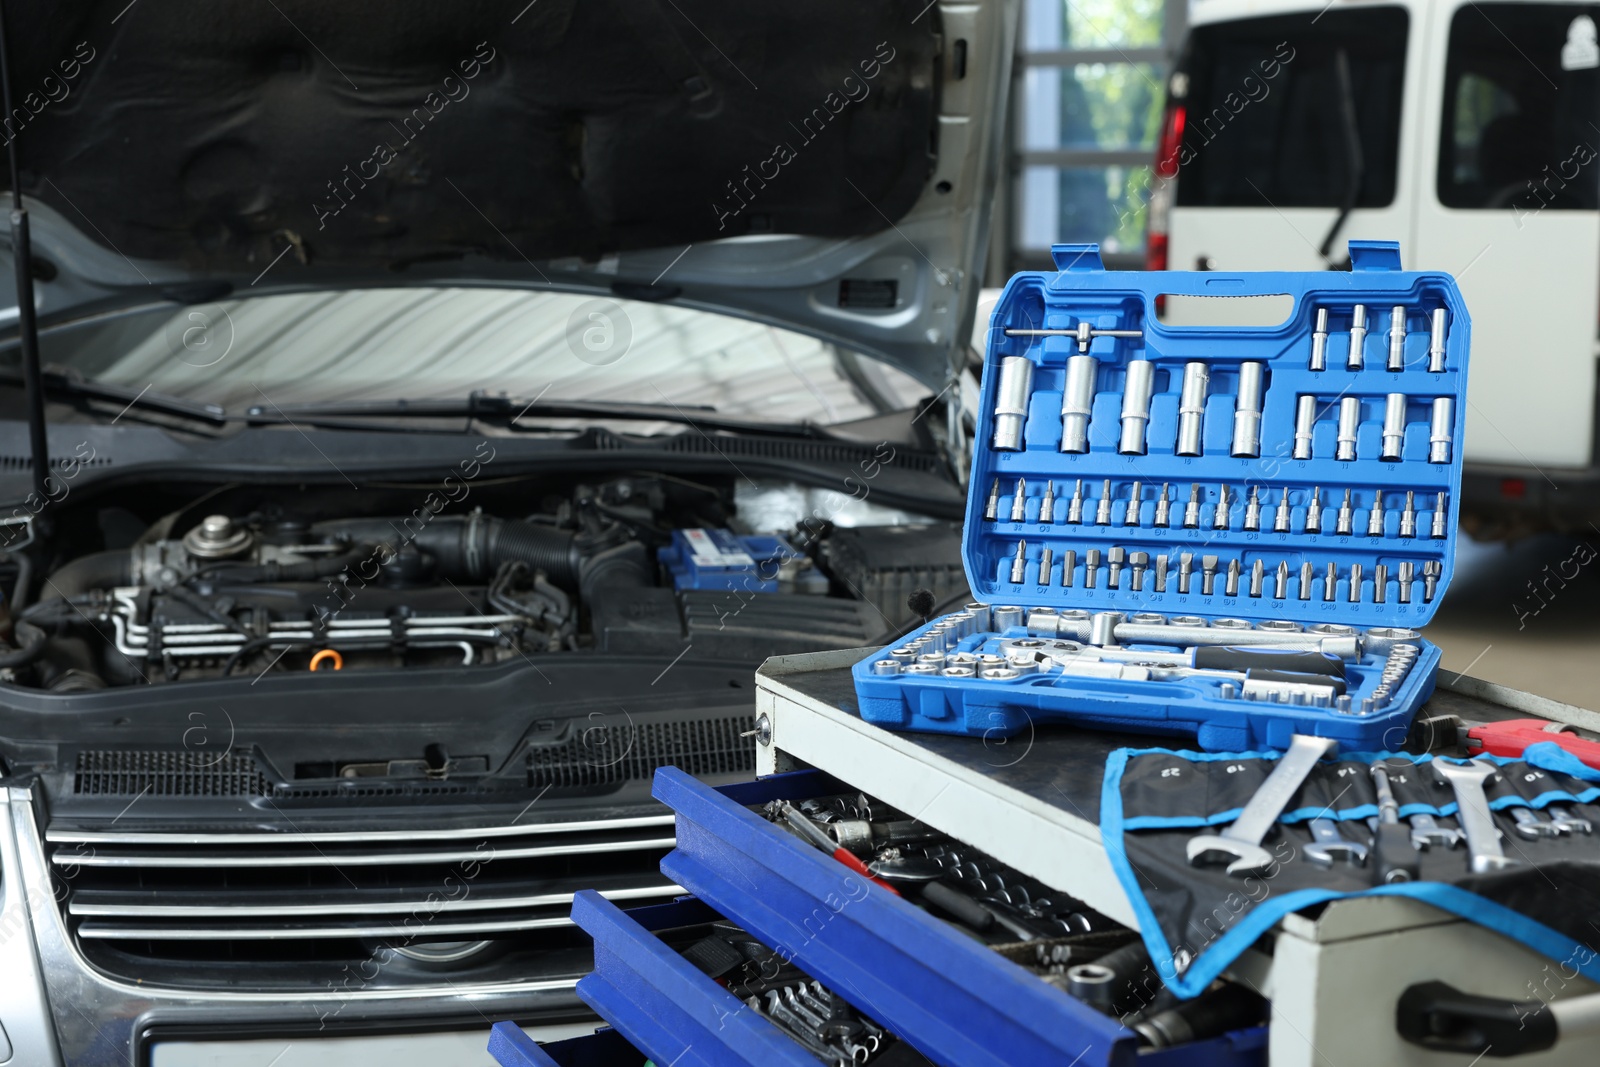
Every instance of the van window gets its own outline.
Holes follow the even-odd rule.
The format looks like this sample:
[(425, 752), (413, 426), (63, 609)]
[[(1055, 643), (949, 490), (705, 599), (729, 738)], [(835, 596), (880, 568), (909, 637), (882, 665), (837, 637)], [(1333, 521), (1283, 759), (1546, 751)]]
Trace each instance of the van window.
[[(1208, 24), (1193, 29), (1177, 89), (1185, 87), (1186, 123), (1178, 160), (1177, 203), (1182, 206), (1287, 207), (1340, 207), (1356, 180), (1354, 207), (1383, 207), (1394, 199), (1405, 57), (1410, 18), (1400, 7), (1364, 7)], [(1348, 80), (1340, 78), (1340, 63), (1346, 64)]]
[(1541, 210), (1595, 210), (1600, 186), (1600, 108), (1600, 44), (1596, 40), (1600, 8), (1570, 5), (1505, 3), (1467, 5), (1455, 11), (1450, 29), (1437, 183), (1438, 200), (1448, 208), (1508, 209), (1520, 214)]

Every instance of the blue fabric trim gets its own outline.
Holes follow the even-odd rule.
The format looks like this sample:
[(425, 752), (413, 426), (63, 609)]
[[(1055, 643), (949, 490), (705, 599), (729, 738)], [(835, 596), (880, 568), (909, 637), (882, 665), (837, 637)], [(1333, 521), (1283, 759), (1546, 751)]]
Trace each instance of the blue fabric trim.
[(1521, 758), (1531, 765), (1540, 769), (1556, 771), (1586, 781), (1600, 782), (1600, 770), (1583, 764), (1578, 758), (1565, 750), (1557, 742), (1549, 741), (1530, 745), (1525, 749)]
[[(1173, 953), (1144, 894), (1125, 851), (1123, 834), (1140, 820), (1124, 820), (1120, 787), (1129, 758), (1153, 753), (1190, 755), (1165, 749), (1117, 749), (1108, 756), (1101, 798), (1101, 832), (1106, 854), (1138, 920), (1140, 934), (1164, 983), (1185, 1000), (1203, 992), (1235, 959), (1286, 914), (1326, 901), (1357, 896), (1396, 895), (1421, 900), (1476, 924), (1497, 930), (1594, 981), (1600, 981), (1600, 954), (1577, 941), (1518, 912), (1457, 887), (1439, 882), (1416, 882), (1380, 886), (1354, 892), (1308, 889), (1273, 897), (1254, 908), (1243, 920), (1203, 949), (1180, 976), (1174, 963)], [(1550, 748), (1558, 755), (1538, 752), (1539, 759), (1562, 763), (1570, 755), (1553, 743), (1542, 743), (1527, 750)], [(1252, 756), (1273, 757), (1277, 753), (1198, 753), (1195, 761)], [(1584, 780), (1600, 781), (1600, 771), (1584, 767)], [(1538, 768), (1573, 773), (1565, 767), (1534, 763)], [(1482, 757), (1501, 764), (1516, 760), (1496, 757)], [(1557, 798), (1553, 792), (1539, 797), (1542, 802)], [(1368, 763), (1388, 756), (1382, 753), (1369, 756)], [(1442, 813), (1454, 812), (1455, 804), (1438, 809)], [(1508, 804), (1518, 803), (1518, 798), (1504, 798)], [(1430, 756), (1412, 759), (1424, 763)], [(1207, 825), (1204, 820), (1187, 825)]]

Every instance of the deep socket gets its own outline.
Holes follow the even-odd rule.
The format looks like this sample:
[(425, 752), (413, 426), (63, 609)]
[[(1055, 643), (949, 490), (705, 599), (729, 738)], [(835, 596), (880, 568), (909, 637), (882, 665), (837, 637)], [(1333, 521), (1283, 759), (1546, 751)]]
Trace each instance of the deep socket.
[(1019, 540), (1011, 568), (1010, 579), (1013, 584), (1021, 584), (1025, 578), (1026, 556), (1026, 541)]
[(1093, 403), (1098, 362), (1093, 356), (1079, 355), (1067, 358), (1065, 381), (1061, 410), (1062, 438), (1059, 450), (1064, 453), (1085, 453), (1089, 451), (1088, 429)]
[(1069, 499), (1067, 520), (1068, 524), (1081, 524), (1082, 520), (1084, 504), (1083, 487), (1083, 481), (1081, 478), (1076, 480), (1073, 496)]
[(1351, 501), (1351, 490), (1347, 488), (1344, 492), (1343, 500), (1337, 512), (1336, 527), (1336, 534), (1343, 536), (1353, 534), (1353, 515)]
[(1146, 433), (1149, 420), (1154, 371), (1153, 364), (1147, 360), (1129, 361), (1126, 372), (1121, 412), (1121, 434), (1119, 444), (1119, 454), (1144, 454), (1146, 450)]
[(1306, 516), (1304, 533), (1320, 533), (1322, 529), (1322, 507), (1320, 503), (1320, 487), (1314, 487), (1308, 502)]
[(1185, 365), (1181, 387), (1176, 454), (1180, 456), (1198, 456), (1202, 454), (1204, 412), (1210, 371), (1205, 363), (1191, 362)]
[(1170, 513), (1171, 509), (1170, 488), (1168, 483), (1163, 483), (1160, 495), (1157, 500), (1153, 525), (1158, 528), (1168, 528), (1170, 524)]
[(1192, 483), (1190, 498), (1185, 508), (1183, 524), (1184, 528), (1189, 529), (1198, 528), (1200, 519), (1200, 500), (1201, 488), (1198, 483)]
[(1291, 510), (1287, 487), (1281, 491), (1279, 506), (1276, 510), (1273, 526), (1274, 532), (1285, 533), (1290, 532)]
[(1110, 525), (1111, 519), (1112, 495), (1112, 484), (1110, 479), (1105, 479), (1103, 485), (1103, 494), (1096, 509), (1096, 525), (1104, 526)]
[(1439, 492), (1437, 496), (1436, 505), (1433, 515), (1431, 527), (1431, 536), (1435, 539), (1445, 539), (1447, 532), (1447, 518), (1446, 501), (1447, 497), (1445, 492)]
[(1349, 591), (1349, 603), (1361, 603), (1362, 567), (1361, 563), (1353, 563), (1350, 568)]
[(1293, 459), (1301, 460), (1313, 458), (1313, 436), (1316, 413), (1316, 397), (1309, 395), (1302, 395), (1297, 399), (1296, 419), (1293, 450)]
[(997, 476), (993, 481), (984, 512), (984, 520), (992, 522), (997, 520), (999, 501), (999, 480)]
[(1380, 489), (1374, 493), (1374, 502), (1370, 512), (1367, 530), (1368, 536), (1379, 537), (1384, 535), (1386, 518), (1383, 506), (1383, 496)]
[(1406, 331), (1406, 309), (1402, 306), (1396, 306), (1392, 309), (1389, 340), (1387, 370), (1393, 372), (1403, 371), (1405, 362), (1404, 354)]
[(1256, 362), (1245, 362), (1240, 365), (1233, 423), (1233, 434), (1231, 455), (1238, 457), (1258, 457), (1260, 453), (1260, 428), (1265, 375), (1264, 363)]
[(1445, 349), (1447, 322), (1445, 309), (1439, 308), (1432, 311), (1428, 371), (1435, 373), (1442, 372), (1445, 368), (1446, 353)]
[(1229, 513), (1228, 486), (1224, 484), (1219, 487), (1219, 499), (1214, 511), (1213, 528), (1217, 530), (1229, 530)]
[(1349, 334), (1350, 338), (1350, 347), (1347, 359), (1347, 370), (1360, 371), (1364, 365), (1364, 345), (1367, 332), (1366, 306), (1358, 304), (1353, 307), (1352, 324)]
[(1010, 513), (1011, 522), (1024, 522), (1026, 517), (1026, 484), (1024, 479), (1018, 478), (1016, 482)]
[(1030, 359), (1020, 356), (1002, 358), (996, 391), (995, 414), (995, 427), (992, 440), (992, 449), (1004, 451), (1020, 451), (1023, 447), (1023, 434), (1032, 382), (1033, 364)]
[(1076, 566), (1076, 552), (1072, 550), (1063, 550), (1062, 555), (1062, 587), (1072, 588)]
[(1261, 510), (1258, 487), (1253, 485), (1246, 505), (1244, 518), (1243, 529), (1250, 532), (1258, 532), (1260, 528)]
[(1415, 493), (1408, 490), (1405, 495), (1406, 499), (1405, 507), (1401, 514), (1399, 536), (1403, 538), (1414, 538), (1416, 534), (1416, 513), (1414, 505)]
[(1385, 414), (1382, 435), (1382, 446), (1380, 458), (1387, 461), (1396, 461), (1402, 459), (1406, 421), (1407, 395), (1400, 393), (1391, 393), (1386, 396)]
[(1449, 464), (1451, 457), (1453, 421), (1453, 397), (1440, 397), (1433, 400), (1430, 437), (1429, 462), (1435, 464)]
[(1101, 552), (1097, 549), (1088, 549), (1085, 555), (1085, 566), (1084, 589), (1096, 589), (1097, 581), (1097, 572), (1100, 566)]
[(1356, 459), (1357, 440), (1360, 418), (1360, 399), (1353, 397), (1343, 397), (1340, 402), (1340, 407), (1336, 447), (1336, 459), (1340, 461), (1351, 461)]
[(1141, 525), (1142, 483), (1136, 480), (1131, 487), (1131, 495), (1124, 514), (1124, 526), (1135, 527)]
[(1320, 372), (1326, 370), (1326, 354), (1328, 335), (1327, 331), (1328, 321), (1328, 312), (1326, 308), (1319, 308), (1316, 314), (1314, 331), (1312, 335), (1312, 346), (1308, 369), (1313, 372)]
[(1053, 489), (1053, 480), (1047, 480), (1045, 493), (1041, 500), (1038, 522), (1042, 524), (1049, 524), (1054, 522), (1054, 507), (1055, 499)]

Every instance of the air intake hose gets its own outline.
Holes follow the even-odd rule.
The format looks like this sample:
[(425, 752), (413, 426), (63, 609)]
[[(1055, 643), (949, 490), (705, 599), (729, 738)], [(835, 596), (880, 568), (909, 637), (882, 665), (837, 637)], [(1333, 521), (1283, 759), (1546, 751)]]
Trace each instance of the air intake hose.
[(312, 532), (321, 537), (342, 536), (359, 543), (388, 545), (396, 549), (408, 541), (435, 558), (442, 574), (462, 581), (487, 582), (504, 562), (517, 561), (546, 572), (554, 583), (568, 589), (576, 589), (583, 562), (572, 532), (518, 520), (511, 520), (474, 513), (467, 515), (435, 516), (423, 525), (415, 518), (388, 518), (336, 520), (315, 524)]
[(130, 584), (132, 572), (132, 553), (126, 548), (95, 553), (74, 559), (47, 577), (40, 599), (72, 597), (89, 591)]

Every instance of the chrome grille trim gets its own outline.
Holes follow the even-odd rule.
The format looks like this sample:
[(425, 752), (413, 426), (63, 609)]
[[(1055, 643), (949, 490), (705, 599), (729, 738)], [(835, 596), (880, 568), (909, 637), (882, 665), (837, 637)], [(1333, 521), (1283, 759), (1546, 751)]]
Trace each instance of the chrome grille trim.
[[(86, 895), (96, 898), (112, 895), (112, 891), (89, 891), (69, 897), (68, 913), (78, 917), (215, 918), (230, 919), (279, 915), (323, 916), (400, 914), (414, 911), (419, 904), (415, 899), (397, 898), (386, 901), (350, 901), (322, 904), (228, 905), (112, 903), (85, 903), (79, 898)], [(570, 892), (532, 895), (482, 897), (429, 903), (428, 913), (515, 909), (570, 905), (575, 894)], [(672, 884), (599, 891), (607, 899), (617, 902), (684, 895), (688, 890)]]
[(240, 852), (218, 853), (210, 855), (169, 855), (158, 853), (73, 854), (69, 853), (51, 853), (51, 864), (63, 868), (75, 867), (193, 869), (216, 868), (279, 868), (481, 863), (498, 860), (609, 853), (674, 847), (675, 836), (499, 849), (486, 853), (481, 851), (369, 853), (325, 853), (319, 850), (303, 853), (263, 856)]
[(451, 840), (467, 836), (490, 838), (531, 834), (553, 834), (673, 826), (674, 817), (669, 813), (662, 815), (600, 820), (497, 825), (459, 828), (406, 830), (280, 832), (267, 830), (253, 833), (221, 832), (121, 832), (109, 830), (76, 830), (50, 826), (44, 838), (50, 844), (100, 843), (122, 845), (199, 846), (249, 844), (360, 843), (390, 840), (403, 841)]

